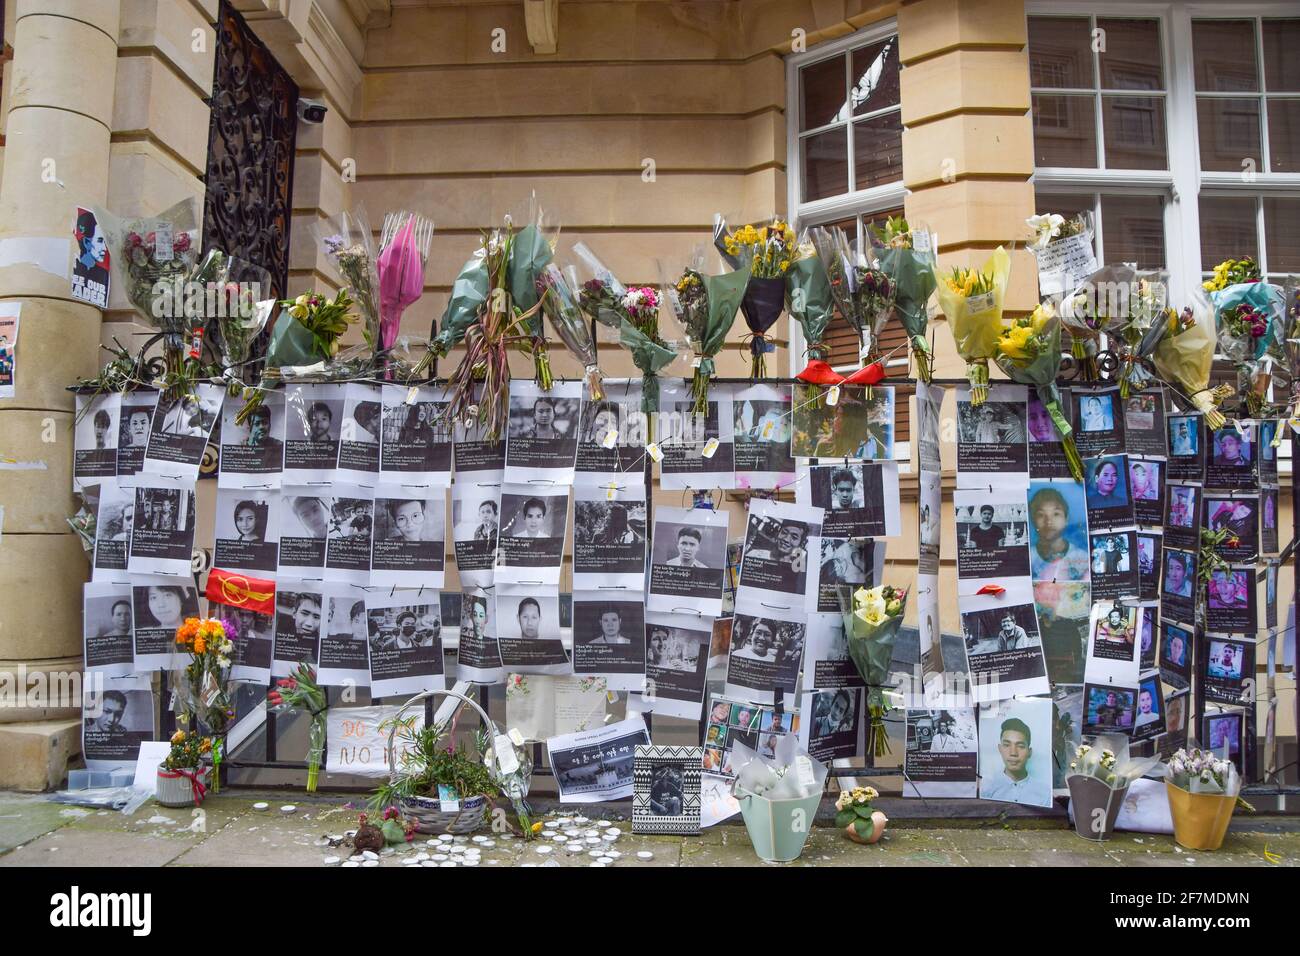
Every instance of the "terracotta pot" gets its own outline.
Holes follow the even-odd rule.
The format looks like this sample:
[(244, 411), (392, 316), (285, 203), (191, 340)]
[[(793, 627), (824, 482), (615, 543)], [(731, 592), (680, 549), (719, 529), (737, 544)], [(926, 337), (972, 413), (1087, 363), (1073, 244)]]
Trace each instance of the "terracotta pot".
[(1186, 848), (1198, 850), (1217, 850), (1223, 842), (1235, 808), (1237, 798), (1213, 794), (1202, 794), (1185, 791), (1166, 780), (1167, 791), (1173, 822), (1176, 842)]
[(852, 842), (867, 845), (878, 843), (884, 832), (889, 819), (882, 811), (874, 810), (871, 816), (873, 830), (866, 838), (858, 834), (853, 821), (845, 827), (845, 833)]
[(1106, 841), (1113, 835), (1115, 824), (1127, 794), (1127, 785), (1122, 788), (1112, 788), (1096, 777), (1075, 773), (1066, 778), (1073, 806), (1075, 831), (1078, 836), (1091, 841)]

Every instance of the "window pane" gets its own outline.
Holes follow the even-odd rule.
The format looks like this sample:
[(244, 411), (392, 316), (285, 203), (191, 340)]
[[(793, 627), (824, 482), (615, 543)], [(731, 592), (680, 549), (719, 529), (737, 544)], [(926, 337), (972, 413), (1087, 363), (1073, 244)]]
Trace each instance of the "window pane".
[(1042, 215), (1053, 213), (1061, 215), (1067, 219), (1073, 218), (1081, 212), (1094, 213), (1094, 196), (1090, 194), (1068, 194), (1035, 192), (1036, 214)]
[(1166, 266), (1162, 198), (1154, 196), (1111, 195), (1102, 197), (1102, 225), (1104, 254), (1107, 263), (1131, 262), (1141, 269), (1162, 268)]
[(1267, 101), (1270, 161), (1271, 172), (1300, 172), (1300, 100), (1270, 97)]
[(1095, 113), (1095, 99), (1090, 95), (1034, 94), (1032, 98), (1035, 154), (1035, 165), (1046, 167), (1072, 167), (1095, 168), (1097, 164)]
[(888, 40), (852, 51), (852, 76), (854, 85), (850, 95), (853, 101), (853, 113), (859, 115), (877, 111), (900, 103), (897, 37), (890, 37)]
[(1193, 27), (1195, 89), (1199, 91), (1218, 91), (1229, 92), (1258, 90), (1256, 62), (1256, 46), (1253, 20), (1194, 20)]
[(1032, 87), (1084, 89), (1094, 88), (1095, 84), (1090, 38), (1090, 27), (1088, 18), (1028, 17), (1031, 82)]
[(1098, 18), (1097, 25), (1104, 40), (1104, 49), (1099, 54), (1101, 89), (1161, 90), (1165, 89), (1161, 63), (1162, 53), (1158, 20), (1105, 19)]
[(800, 130), (817, 129), (839, 119), (846, 119), (841, 113), (845, 104), (845, 57), (838, 56), (806, 67), (800, 71), (801, 103)]
[(901, 112), (895, 111), (868, 120), (858, 121), (854, 126), (855, 188), (860, 190), (900, 180), (902, 176), (901, 157)]
[(1167, 160), (1164, 110), (1164, 100), (1157, 97), (1103, 96), (1103, 118), (1106, 167), (1110, 169), (1167, 169)]
[(1300, 58), (1295, 54), (1300, 47), (1300, 19), (1264, 19), (1262, 31), (1266, 89), (1271, 92), (1300, 92)]
[(1243, 169), (1243, 160), (1252, 159), (1256, 169), (1262, 169), (1260, 138), (1259, 103), (1257, 99), (1215, 98), (1197, 98), (1197, 118), (1202, 170), (1219, 171), (1239, 171)]
[(1267, 256), (1267, 267), (1271, 273), (1300, 273), (1300, 198), (1265, 198), (1264, 205), (1265, 237)]
[(1228, 259), (1250, 256), (1258, 258), (1256, 215), (1256, 198), (1250, 197), (1202, 196), (1199, 201), (1200, 223), (1201, 266), (1204, 272), (1211, 272), (1217, 264)]
[(848, 191), (848, 160), (847, 127), (840, 127), (803, 139), (804, 202), (843, 194)]

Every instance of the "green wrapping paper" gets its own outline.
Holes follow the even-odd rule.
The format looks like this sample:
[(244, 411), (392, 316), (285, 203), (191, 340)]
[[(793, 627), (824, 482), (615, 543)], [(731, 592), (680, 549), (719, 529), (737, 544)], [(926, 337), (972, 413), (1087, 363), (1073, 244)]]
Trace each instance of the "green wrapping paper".
[[(722, 275), (711, 276), (689, 268), (668, 293), (668, 299), (699, 361), (693, 374), (692, 388), (696, 414), (704, 414), (707, 409), (709, 383), (715, 373), (715, 357), (725, 343), (745, 294), (750, 273), (747, 265), (738, 271)], [(682, 289), (682, 283), (689, 279), (699, 280), (699, 288), (693, 295)]]
[(825, 264), (817, 254), (813, 252), (794, 261), (786, 274), (786, 309), (800, 324), (803, 331), (809, 359), (826, 359), (830, 352), (822, 342), (834, 313), (834, 303), (829, 276)]
[(486, 261), (480, 250), (463, 266), (454, 283), (448, 303), (440, 320), (430, 351), (440, 356), (448, 354), (450, 350), (462, 341), (469, 326), (473, 324), (486, 304), (490, 283)]
[(884, 697), (897, 634), (903, 623), (903, 610), (906, 604), (906, 591), (896, 595), (902, 605), (897, 615), (874, 625), (855, 612), (854, 594), (863, 589), (861, 585), (840, 584), (835, 586), (840, 605), (848, 653), (867, 687), (867, 710), (871, 722), (867, 737), (867, 752), (878, 757), (889, 753), (888, 736), (884, 723), (884, 714), (889, 710)]
[(289, 314), (288, 309), (282, 309), (272, 332), (268, 346), (266, 363), (268, 368), (279, 368), (287, 366), (305, 366), (328, 360), (329, 356), (320, 352), (316, 339), (308, 330)]
[(657, 375), (659, 371), (672, 362), (677, 355), (673, 349), (659, 344), (634, 327), (629, 321), (623, 320), (619, 326), (620, 344), (629, 351), (637, 368), (641, 371), (643, 376), (642, 395), (642, 411), (649, 416), (658, 411), (660, 389)]
[[(526, 312), (539, 303), (538, 280), (553, 257), (551, 244), (536, 225), (530, 223), (513, 236), (506, 271), (506, 284), (514, 304), (521, 311)], [(527, 319), (524, 326), (534, 339), (531, 351), (534, 359), (536, 381), (544, 389), (549, 389), (553, 381), (545, 338), (543, 313), (539, 308), (531, 318)]]
[(909, 338), (912, 350), (917, 362), (919, 379), (928, 382), (931, 376), (931, 352), (926, 336), (928, 324), (928, 301), (936, 290), (935, 264), (936, 260), (933, 251), (919, 252), (911, 248), (884, 245), (877, 248), (878, 268), (889, 276), (894, 286), (895, 308)]

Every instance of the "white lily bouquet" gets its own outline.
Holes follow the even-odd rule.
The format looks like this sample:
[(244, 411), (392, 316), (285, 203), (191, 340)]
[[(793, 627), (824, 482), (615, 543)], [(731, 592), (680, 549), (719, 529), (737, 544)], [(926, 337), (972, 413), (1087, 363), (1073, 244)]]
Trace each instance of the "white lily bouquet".
[(840, 603), (849, 655), (865, 682), (868, 690), (867, 708), (871, 721), (868, 733), (868, 752), (878, 757), (891, 753), (883, 717), (887, 709), (884, 693), (896, 635), (902, 624), (907, 594), (905, 590), (886, 585), (869, 588), (838, 585), (837, 592)]

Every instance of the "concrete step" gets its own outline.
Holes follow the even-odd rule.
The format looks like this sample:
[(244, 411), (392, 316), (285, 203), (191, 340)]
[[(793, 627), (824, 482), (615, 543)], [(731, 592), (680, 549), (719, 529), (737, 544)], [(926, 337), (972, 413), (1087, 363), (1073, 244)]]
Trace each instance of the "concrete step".
[(68, 762), (81, 753), (81, 721), (77, 719), (64, 719), (0, 724), (0, 789), (31, 791), (44, 791), (58, 788), (66, 778)]

